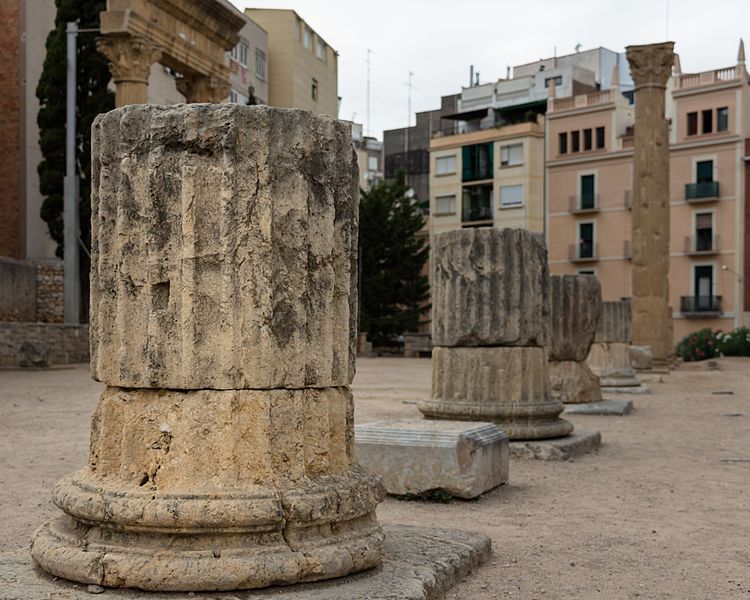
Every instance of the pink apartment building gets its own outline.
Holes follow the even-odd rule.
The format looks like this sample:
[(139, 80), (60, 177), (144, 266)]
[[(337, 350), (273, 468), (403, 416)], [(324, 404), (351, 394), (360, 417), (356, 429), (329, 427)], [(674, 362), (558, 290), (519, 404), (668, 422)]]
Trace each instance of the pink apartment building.
[[(677, 66), (667, 88), (667, 117), (670, 121), (670, 302), (673, 309), (675, 342), (690, 332), (704, 327), (727, 330), (750, 322), (750, 245), (747, 236), (750, 207), (750, 83), (745, 65), (744, 50), (741, 44), (737, 66), (700, 73), (682, 74)], [(551, 273), (589, 273), (599, 276), (605, 301), (631, 296), (630, 238), (634, 111), (629, 99), (620, 93), (615, 81), (610, 89), (568, 98), (550, 98), (546, 117), (547, 161), (546, 170), (547, 228)]]

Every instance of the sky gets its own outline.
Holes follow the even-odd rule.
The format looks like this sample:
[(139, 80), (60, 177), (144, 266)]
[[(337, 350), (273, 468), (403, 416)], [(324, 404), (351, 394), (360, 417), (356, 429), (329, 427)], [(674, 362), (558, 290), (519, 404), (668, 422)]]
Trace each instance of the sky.
[[(338, 117), (363, 123), (370, 134), (382, 139), (382, 130), (402, 127), (415, 122), (414, 112), (439, 108), (439, 96), (460, 92), (460, 86), (468, 84), (470, 64), (474, 66), (483, 84), (505, 76), (507, 67), (557, 55), (572, 54), (577, 43), (583, 50), (602, 46), (621, 52), (626, 45), (675, 40), (683, 72), (696, 72), (735, 65), (740, 36), (745, 38), (750, 61), (750, 0), (527, 0), (511, 2), (507, 0), (264, 0), (260, 3), (246, 0), (231, 0), (237, 7), (292, 8), (339, 54), (339, 94), (342, 99)], [(367, 124), (367, 49), (371, 49), (370, 62), (370, 118)], [(413, 72), (409, 115), (409, 71)]]

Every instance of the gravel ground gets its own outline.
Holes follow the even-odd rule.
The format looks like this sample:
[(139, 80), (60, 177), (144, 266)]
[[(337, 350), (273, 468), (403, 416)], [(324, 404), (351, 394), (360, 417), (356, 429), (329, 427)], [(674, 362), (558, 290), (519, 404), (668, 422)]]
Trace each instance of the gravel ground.
[[(377, 511), (382, 522), (469, 529), (483, 532), (493, 538), (494, 558), (451, 592), (450, 598), (597, 599), (750, 599), (750, 462), (721, 462), (750, 456), (750, 359), (721, 359), (718, 370), (709, 370), (705, 364), (685, 365), (651, 385), (652, 395), (633, 397), (637, 410), (628, 417), (569, 416), (577, 426), (601, 431), (604, 445), (598, 453), (570, 462), (512, 461), (510, 483), (472, 502), (456, 501), (446, 504), (386, 500)], [(49, 493), (57, 479), (86, 463), (88, 442), (88, 420), (102, 387), (89, 379), (87, 366), (41, 371), (0, 370), (0, 552), (26, 548), (33, 528), (57, 513)], [(430, 361), (425, 359), (360, 359), (354, 388), (358, 423), (389, 417), (419, 416), (414, 402), (430, 393)]]

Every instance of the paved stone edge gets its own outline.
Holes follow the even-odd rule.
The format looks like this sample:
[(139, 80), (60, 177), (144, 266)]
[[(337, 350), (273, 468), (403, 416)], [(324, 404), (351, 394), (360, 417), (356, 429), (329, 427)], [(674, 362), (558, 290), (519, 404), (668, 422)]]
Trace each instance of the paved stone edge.
[(565, 461), (581, 456), (599, 449), (601, 445), (601, 432), (576, 428), (572, 434), (561, 438), (542, 440), (522, 440), (509, 442), (511, 459), (532, 459), (552, 461)]
[(634, 408), (633, 401), (628, 399), (619, 400), (611, 399), (605, 399), (598, 402), (575, 404), (566, 404), (564, 414), (588, 415), (609, 416), (626, 416), (632, 413)]
[(384, 562), (380, 567), (361, 573), (329, 581), (248, 591), (193, 593), (150, 593), (134, 590), (104, 588), (94, 596), (87, 589), (86, 585), (73, 583), (54, 578), (36, 569), (27, 551), (0, 553), (0, 600), (90, 600), (94, 597), (101, 600), (345, 600), (440, 600), (459, 581), (487, 560), (491, 554), (491, 539), (479, 533), (458, 530), (391, 525), (383, 525), (386, 535)]

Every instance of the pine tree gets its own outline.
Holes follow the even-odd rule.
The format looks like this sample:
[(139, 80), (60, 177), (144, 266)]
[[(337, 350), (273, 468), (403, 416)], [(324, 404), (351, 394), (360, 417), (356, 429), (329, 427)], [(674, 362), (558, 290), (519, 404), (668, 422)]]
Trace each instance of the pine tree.
[[(99, 12), (106, 9), (106, 0), (56, 0), (57, 11), (54, 28), (49, 34), (46, 43), (46, 57), (36, 92), (40, 105), (37, 121), (40, 129), (40, 146), (43, 158), (38, 167), (41, 194), (45, 197), (40, 213), (41, 218), (46, 222), (51, 236), (57, 243), (56, 255), (63, 257), (63, 194), (65, 167), (66, 75), (66, 22), (77, 22), (79, 28), (99, 28)], [(114, 108), (114, 95), (107, 87), (111, 77), (106, 59), (97, 53), (95, 45), (96, 33), (82, 33), (77, 36), (77, 91), (76, 134), (77, 174), (80, 179), (79, 196), (79, 211), (82, 242), (90, 248), (90, 162), (91, 158), (90, 129), (96, 115)], [(82, 299), (86, 305), (89, 262), (85, 252), (81, 251)]]
[(400, 334), (417, 330), (421, 315), (428, 311), (429, 287), (428, 278), (421, 273), (429, 256), (429, 247), (425, 237), (418, 234), (425, 222), (418, 200), (410, 194), (402, 172), (395, 181), (376, 184), (370, 190), (361, 192), (360, 213), (360, 241), (361, 281), (360, 285), (361, 329), (368, 334), (368, 339), (376, 345), (393, 343)]

